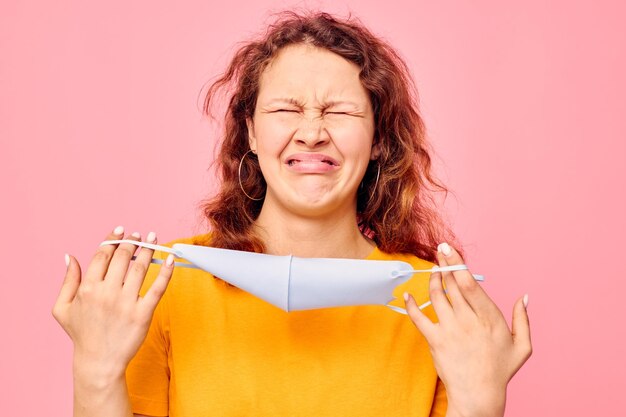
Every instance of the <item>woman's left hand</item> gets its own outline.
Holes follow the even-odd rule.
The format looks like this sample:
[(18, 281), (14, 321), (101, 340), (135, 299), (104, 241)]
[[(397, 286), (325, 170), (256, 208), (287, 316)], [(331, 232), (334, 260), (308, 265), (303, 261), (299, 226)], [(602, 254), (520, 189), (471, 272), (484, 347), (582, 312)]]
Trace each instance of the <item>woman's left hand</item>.
[[(433, 323), (419, 308), (412, 296), (405, 294), (406, 308), (411, 319), (428, 341), (438, 375), (445, 385), (448, 397), (448, 416), (504, 416), (507, 383), (532, 354), (529, 322), (523, 298), (518, 299), (514, 306), (511, 332), (502, 313), (477, 282), (468, 270), (440, 273), (433, 273), (430, 278), (430, 298), (440, 323)], [(440, 266), (464, 264), (462, 257), (446, 243), (439, 245), (437, 254)], [(444, 291), (442, 279), (448, 292), (449, 300)]]

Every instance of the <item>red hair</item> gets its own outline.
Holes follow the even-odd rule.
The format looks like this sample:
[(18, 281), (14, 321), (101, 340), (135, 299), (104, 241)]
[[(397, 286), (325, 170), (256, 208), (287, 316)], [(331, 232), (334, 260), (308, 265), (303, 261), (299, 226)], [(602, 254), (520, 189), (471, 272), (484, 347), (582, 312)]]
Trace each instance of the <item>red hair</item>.
[[(446, 188), (434, 178), (431, 172), (431, 158), (423, 120), (419, 114), (417, 90), (406, 64), (392, 47), (374, 35), (359, 22), (351, 18), (342, 20), (323, 12), (300, 14), (288, 11), (281, 13), (262, 36), (246, 43), (237, 50), (224, 74), (209, 87), (204, 103), (204, 114), (211, 116), (211, 104), (215, 101), (218, 90), (227, 89), (229, 100), (225, 116), (224, 135), (216, 162), (222, 187), (215, 197), (202, 203), (202, 209), (211, 226), (211, 246), (224, 248), (260, 252), (265, 249), (259, 237), (254, 234), (252, 226), (260, 212), (263, 202), (251, 200), (242, 192), (239, 182), (239, 163), (249, 149), (246, 119), (253, 117), (262, 72), (281, 48), (294, 44), (308, 44), (331, 51), (360, 67), (360, 80), (369, 94), (374, 112), (375, 132), (374, 141), (380, 144), (381, 153), (378, 159), (370, 163), (357, 196), (357, 209), (360, 230), (374, 240), (380, 250), (389, 253), (410, 253), (434, 263), (437, 244), (445, 241), (455, 243), (455, 237), (445, 225), (437, 211), (433, 192), (447, 192)], [(249, 153), (243, 162), (241, 180), (248, 195), (256, 198), (264, 196), (266, 185), (255, 156)]]

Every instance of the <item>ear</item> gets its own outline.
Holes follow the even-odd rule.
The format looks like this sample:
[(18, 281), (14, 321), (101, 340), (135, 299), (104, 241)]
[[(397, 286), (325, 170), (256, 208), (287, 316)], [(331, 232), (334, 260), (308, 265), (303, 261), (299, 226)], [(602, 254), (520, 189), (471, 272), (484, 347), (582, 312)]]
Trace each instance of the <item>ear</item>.
[(256, 152), (257, 147), (256, 138), (254, 131), (254, 123), (252, 119), (250, 118), (246, 118), (246, 122), (248, 133), (248, 138), (250, 149), (251, 149)]
[(370, 160), (377, 160), (379, 157), (381, 153), (381, 149), (380, 142), (381, 141), (377, 140), (373, 143), (371, 150)]

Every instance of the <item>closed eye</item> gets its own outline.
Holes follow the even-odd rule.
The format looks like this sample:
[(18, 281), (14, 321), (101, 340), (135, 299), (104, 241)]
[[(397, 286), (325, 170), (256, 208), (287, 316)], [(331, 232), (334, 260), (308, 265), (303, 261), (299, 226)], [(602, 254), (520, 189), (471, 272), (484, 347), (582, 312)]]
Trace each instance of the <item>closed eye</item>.
[(349, 115), (349, 113), (347, 112), (325, 112), (325, 114), (340, 115)]

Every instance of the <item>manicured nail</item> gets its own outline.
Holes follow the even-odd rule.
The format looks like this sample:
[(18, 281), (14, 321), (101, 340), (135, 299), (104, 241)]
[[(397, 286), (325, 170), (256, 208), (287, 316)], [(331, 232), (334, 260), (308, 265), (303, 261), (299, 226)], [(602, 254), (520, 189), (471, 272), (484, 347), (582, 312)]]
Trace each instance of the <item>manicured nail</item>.
[(169, 254), (167, 258), (165, 263), (167, 267), (169, 267), (173, 265), (174, 261), (174, 256), (171, 254)]
[(523, 303), (525, 308), (527, 308), (528, 304), (528, 300), (529, 298), (528, 294), (525, 294), (523, 298)]
[(156, 234), (153, 232), (149, 232), (146, 238), (146, 241), (151, 243), (155, 241), (156, 239)]
[(141, 234), (138, 232), (133, 232), (131, 235), (132, 237), (140, 239), (138, 238), (141, 238)]
[(114, 229), (113, 233), (117, 235), (120, 235), (124, 233), (124, 228), (123, 226), (119, 226)]
[(452, 252), (451, 247), (446, 243), (441, 243), (438, 247), (438, 251), (442, 253), (446, 256), (449, 256)]
[(69, 267), (70, 262), (70, 258), (68, 254), (66, 254), (64, 255), (66, 266), (67, 267)]

